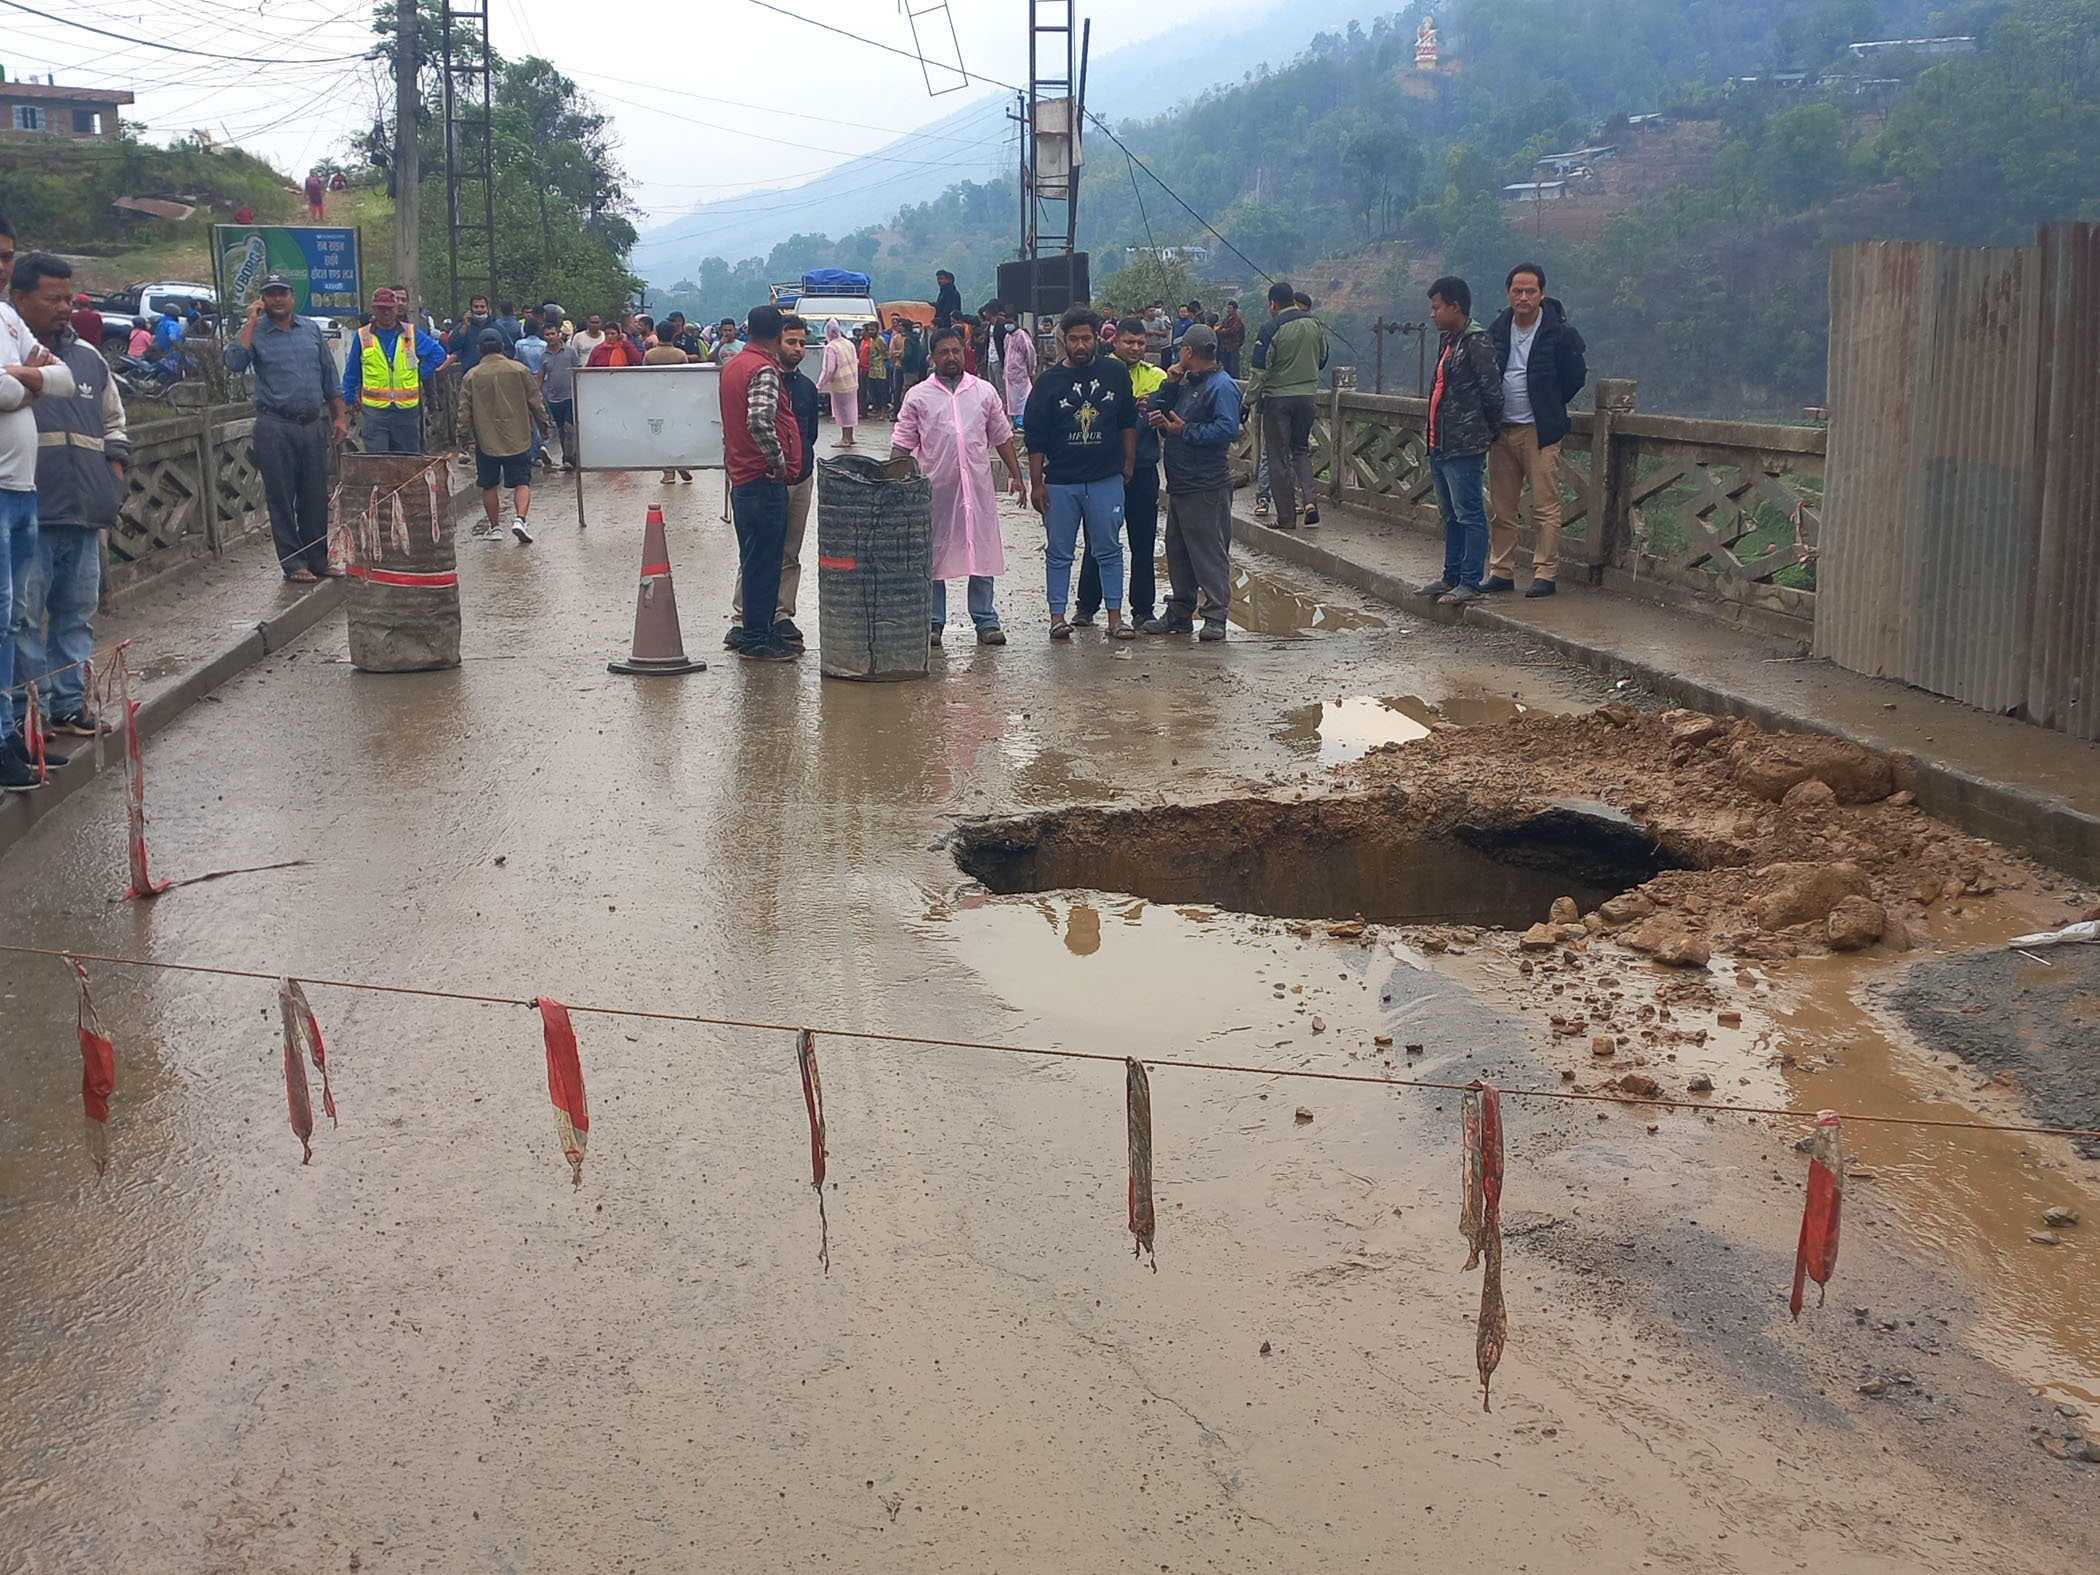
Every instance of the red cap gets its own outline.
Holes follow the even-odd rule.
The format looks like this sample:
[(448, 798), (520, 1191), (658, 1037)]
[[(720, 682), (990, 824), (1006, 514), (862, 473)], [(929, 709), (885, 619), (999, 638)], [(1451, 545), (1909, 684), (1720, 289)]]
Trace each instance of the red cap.
[(382, 286), (374, 291), (371, 303), (374, 307), (385, 305), (398, 307), (401, 303), (399, 297), (392, 288)]

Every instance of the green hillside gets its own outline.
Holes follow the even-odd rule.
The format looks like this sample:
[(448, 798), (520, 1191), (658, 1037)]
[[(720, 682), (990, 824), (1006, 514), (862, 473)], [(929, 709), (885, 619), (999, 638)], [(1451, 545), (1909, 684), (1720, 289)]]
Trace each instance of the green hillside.
[[(1415, 11), (1319, 37), (1297, 58), (1117, 133), (1187, 209), (1097, 132), (1089, 142), (1080, 240), (1094, 255), (1097, 290), (1114, 296), (1124, 248), (1199, 244), (1211, 253), (1197, 274), (1245, 290), (1260, 284), (1256, 270), (1291, 274), (1314, 292), (1346, 338), (1342, 357), (1368, 366), (1375, 316), (1420, 317), (1422, 284), (1446, 268), (1467, 275), (1491, 309), (1511, 263), (1536, 257), (1592, 342), (1594, 366), (1642, 381), (1644, 405), (1687, 411), (1785, 413), (1822, 400), (1828, 246), (1856, 238), (1929, 237), (1978, 245), (2026, 238), (2036, 222), (2100, 215), (2100, 0), (1974, 0), (1942, 10), (1871, 0), (1474, 0), (1440, 16), (1441, 70), (1414, 69)], [(1012, 188), (964, 186), (887, 226), (840, 238), (796, 236), (764, 260), (714, 260), (670, 297), (696, 313), (737, 311), (765, 281), (827, 264), (867, 268), (882, 294), (924, 296), (934, 266), (953, 268), (969, 302), (990, 294), (996, 262), (1013, 254), (1016, 202)], [(1601, 141), (1621, 146), (1624, 165), (1603, 165), (1578, 199), (1552, 214), (1505, 200), (1504, 185), (1531, 179), (1537, 157)], [(1855, 39), (1973, 35), (1973, 54), (1894, 51), (1855, 59)], [(1667, 135), (1628, 125), (1628, 115), (1666, 115)]]

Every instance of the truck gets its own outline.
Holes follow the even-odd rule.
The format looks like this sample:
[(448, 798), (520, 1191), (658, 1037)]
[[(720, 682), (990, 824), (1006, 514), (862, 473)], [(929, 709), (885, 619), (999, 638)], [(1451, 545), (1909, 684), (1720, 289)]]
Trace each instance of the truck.
[(849, 338), (862, 327), (879, 323), (869, 276), (844, 270), (826, 269), (807, 272), (799, 282), (769, 285), (773, 303), (804, 317), (809, 326), (809, 342), (799, 369), (814, 383), (818, 382), (823, 356), (825, 320), (837, 318)]

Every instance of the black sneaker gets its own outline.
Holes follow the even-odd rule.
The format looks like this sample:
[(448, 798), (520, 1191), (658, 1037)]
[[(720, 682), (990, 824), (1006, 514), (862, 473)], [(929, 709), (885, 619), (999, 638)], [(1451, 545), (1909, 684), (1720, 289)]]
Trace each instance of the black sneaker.
[(1308, 506), (1303, 515), (1303, 523), (1308, 526), (1317, 526), (1320, 522), (1317, 506)]
[(1494, 576), (1485, 580), (1481, 587), (1482, 591), (1489, 594), (1513, 591), (1515, 587), (1514, 580), (1508, 577)]
[(1526, 598), (1540, 598), (1554, 595), (1558, 592), (1556, 582), (1536, 577), (1525, 593)]
[(723, 646), (725, 650), (736, 651), (740, 649), (745, 639), (745, 632), (741, 624), (732, 624), (726, 632), (723, 638)]
[(933, 648), (942, 648), (943, 641), (944, 625), (930, 625), (929, 647)]
[(1093, 627), (1096, 623), (1096, 617), (1094, 613), (1088, 612), (1076, 612), (1070, 617), (1069, 622), (1072, 627)]
[(1225, 620), (1221, 619), (1206, 619), (1198, 636), (1200, 642), (1218, 642), (1227, 639)]
[(1453, 587), (1447, 582), (1441, 579), (1420, 587), (1419, 594), (1425, 597), (1434, 598), (1439, 598), (1449, 593)]
[(981, 626), (977, 631), (977, 644), (985, 646), (1003, 646), (1007, 644), (1007, 636), (999, 625)]
[(806, 649), (806, 639), (802, 632), (790, 619), (780, 619), (775, 623), (772, 633), (774, 642), (784, 645), (800, 653)]
[(111, 725), (99, 719), (91, 719), (83, 713), (72, 713), (54, 718), (47, 724), (51, 733), (83, 738), (92, 739), (98, 735), (109, 736), (113, 731)]
[(11, 750), (0, 751), (0, 789), (9, 792), (27, 792), (36, 790), (44, 785), (34, 767), (19, 757)]
[(1143, 632), (1155, 635), (1186, 635), (1194, 632), (1194, 624), (1190, 620), (1168, 616), (1148, 620), (1143, 626)]
[(783, 662), (795, 660), (800, 653), (776, 641), (769, 641), (762, 644), (737, 646), (737, 655), (741, 658), (754, 661)]
[[(19, 727), (9, 733), (7, 741), (7, 754), (34, 770), (34, 765), (26, 737)], [(55, 752), (47, 746), (44, 751), (44, 764), (47, 770), (56, 770), (66, 765), (70, 757)]]

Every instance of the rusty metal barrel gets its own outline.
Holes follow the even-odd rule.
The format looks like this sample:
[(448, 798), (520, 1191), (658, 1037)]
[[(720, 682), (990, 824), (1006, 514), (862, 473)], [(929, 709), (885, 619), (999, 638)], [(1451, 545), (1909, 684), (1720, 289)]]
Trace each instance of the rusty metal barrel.
[(448, 466), (444, 456), (348, 453), (342, 456), (339, 488), (331, 503), (331, 558), (339, 558), (351, 582), (346, 599), (351, 663), (365, 672), (407, 672), (456, 667), (460, 660), (461, 619)]

